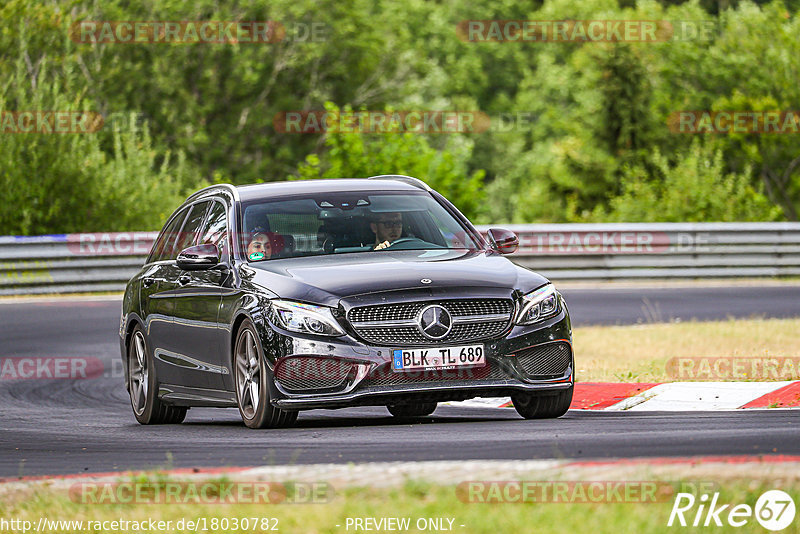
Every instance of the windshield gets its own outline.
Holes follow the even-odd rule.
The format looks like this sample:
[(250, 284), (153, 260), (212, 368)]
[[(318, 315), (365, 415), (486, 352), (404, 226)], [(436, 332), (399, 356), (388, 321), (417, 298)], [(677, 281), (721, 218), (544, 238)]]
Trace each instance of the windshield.
[(254, 201), (243, 205), (243, 255), (250, 261), (260, 261), (272, 259), (314, 255), (349, 253), (380, 253), (386, 250), (475, 249), (479, 248), (467, 230), (442, 206), (427, 193), (350, 192), (346, 193), (323, 193), (266, 201)]

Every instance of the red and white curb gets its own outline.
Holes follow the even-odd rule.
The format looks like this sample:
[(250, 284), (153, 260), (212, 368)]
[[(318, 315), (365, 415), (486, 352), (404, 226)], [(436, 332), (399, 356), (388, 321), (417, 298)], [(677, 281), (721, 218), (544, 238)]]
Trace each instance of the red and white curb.
[[(731, 410), (749, 408), (800, 408), (800, 381), (782, 381), (778, 382), (681, 382), (659, 383), (576, 383), (571, 409), (619, 411), (698, 411)], [(456, 406), (479, 407), (511, 407), (511, 402), (508, 397), (470, 399), (466, 401), (449, 403)]]

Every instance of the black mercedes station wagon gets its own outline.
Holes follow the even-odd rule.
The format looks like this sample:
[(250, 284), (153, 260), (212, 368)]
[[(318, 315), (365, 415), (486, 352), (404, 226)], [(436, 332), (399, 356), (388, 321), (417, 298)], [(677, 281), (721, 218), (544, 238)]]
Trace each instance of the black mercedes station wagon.
[(566, 413), (573, 395), (574, 371), (570, 320), (564, 300), (548, 280), (502, 257), (518, 249), (518, 237), (508, 230), (490, 229), (485, 239), (453, 205), (419, 179), (392, 175), (361, 179), (314, 180), (241, 186), (215, 185), (193, 194), (167, 221), (144, 265), (126, 287), (119, 333), (127, 385), (135, 418), (142, 424), (180, 423), (190, 407), (238, 407), (245, 424), (251, 428), (284, 427), (295, 422), (299, 410), (382, 404), (396, 417), (410, 418), (432, 414), (439, 402), (510, 395), (517, 412), (525, 418), (553, 418)]

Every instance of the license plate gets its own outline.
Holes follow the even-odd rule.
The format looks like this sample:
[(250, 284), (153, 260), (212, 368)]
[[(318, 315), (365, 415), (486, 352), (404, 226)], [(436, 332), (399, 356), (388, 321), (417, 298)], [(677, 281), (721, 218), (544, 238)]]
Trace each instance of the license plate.
[(469, 346), (439, 347), (404, 349), (395, 349), (392, 353), (393, 371), (448, 369), (481, 366), (486, 365), (484, 345), (467, 345)]

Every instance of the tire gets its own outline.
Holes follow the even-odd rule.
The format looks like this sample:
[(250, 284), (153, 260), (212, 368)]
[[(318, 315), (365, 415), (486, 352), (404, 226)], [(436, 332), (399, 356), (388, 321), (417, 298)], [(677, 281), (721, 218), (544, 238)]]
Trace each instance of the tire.
[(158, 398), (158, 382), (155, 367), (152, 356), (147, 348), (147, 344), (142, 328), (137, 325), (132, 332), (130, 344), (128, 348), (128, 390), (134, 415), (138, 422), (143, 425), (162, 424), (178, 424), (182, 422), (186, 415), (188, 408), (167, 405)]
[(272, 428), (283, 428), (291, 426), (297, 420), (298, 412), (285, 410), (273, 406), (270, 402), (270, 391), (272, 384), (272, 380), (268, 373), (262, 347), (253, 324), (249, 319), (243, 322), (237, 333), (233, 356), (234, 375), (237, 404), (243, 421), (247, 427), (255, 429)]
[(401, 418), (420, 417), (429, 415), (434, 412), (437, 406), (437, 402), (432, 402), (428, 403), (418, 403), (399, 405), (388, 405), (387, 409), (394, 417)]
[(519, 414), (526, 419), (543, 419), (556, 418), (565, 414), (568, 410), (572, 400), (574, 385), (554, 395), (547, 395), (549, 396), (522, 393), (512, 394), (511, 398), (514, 407)]

